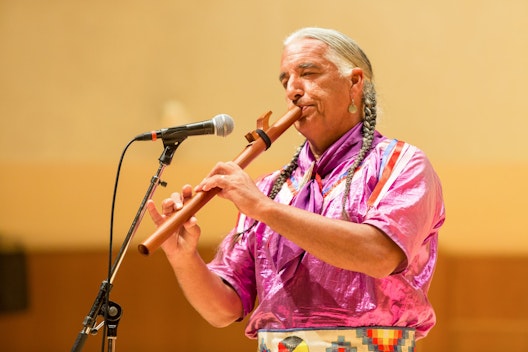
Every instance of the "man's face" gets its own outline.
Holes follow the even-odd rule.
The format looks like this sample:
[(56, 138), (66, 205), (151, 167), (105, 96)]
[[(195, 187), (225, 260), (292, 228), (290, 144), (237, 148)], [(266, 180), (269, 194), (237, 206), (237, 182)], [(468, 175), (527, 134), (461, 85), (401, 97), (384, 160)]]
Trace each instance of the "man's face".
[(302, 108), (302, 117), (295, 125), (298, 131), (308, 139), (318, 155), (359, 121), (349, 113), (348, 108), (352, 101), (352, 77), (345, 77), (340, 74), (336, 65), (327, 59), (326, 53), (327, 45), (320, 41), (313, 39), (299, 39), (285, 47), (282, 55), (280, 72), (280, 80), (285, 90), (289, 104), (294, 104)]

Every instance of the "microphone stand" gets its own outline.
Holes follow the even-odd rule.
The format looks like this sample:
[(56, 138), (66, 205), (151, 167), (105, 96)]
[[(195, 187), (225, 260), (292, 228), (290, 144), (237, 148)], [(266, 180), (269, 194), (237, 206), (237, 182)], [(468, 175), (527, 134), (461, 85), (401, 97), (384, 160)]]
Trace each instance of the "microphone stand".
[[(168, 184), (160, 179), (161, 175), (166, 167), (170, 164), (177, 148), (188, 136), (177, 135), (171, 139), (163, 140), (165, 148), (159, 159), (160, 164), (156, 173), (152, 178), (150, 184), (133, 221), (126, 237), (111, 268), (109, 277), (102, 282), (98, 293), (88, 314), (84, 319), (82, 328), (77, 337), (70, 352), (76, 352), (81, 351), (89, 334), (95, 335), (105, 323), (107, 328), (108, 350), (114, 352), (116, 347), (117, 331), (117, 327), (122, 314), (122, 310), (120, 306), (114, 302), (108, 300), (109, 295), (113, 282), (133, 237), (137, 230), (146, 210), (146, 202), (151, 199), (158, 185), (165, 187)], [(104, 320), (95, 328), (96, 320), (98, 315), (104, 316)]]

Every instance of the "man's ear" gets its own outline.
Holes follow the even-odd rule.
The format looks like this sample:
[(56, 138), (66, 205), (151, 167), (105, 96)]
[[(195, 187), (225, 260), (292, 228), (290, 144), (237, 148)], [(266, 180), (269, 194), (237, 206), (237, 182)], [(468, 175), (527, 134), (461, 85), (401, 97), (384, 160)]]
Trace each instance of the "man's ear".
[[(352, 69), (350, 76), (351, 83), (350, 92), (351, 99), (354, 100), (355, 97), (359, 97), (362, 96), (364, 79), (363, 75), (363, 71), (360, 67), (356, 67)], [(355, 101), (356, 106), (360, 106), (361, 102), (362, 101)]]
[(362, 87), (363, 81), (363, 71), (361, 68), (357, 67), (356, 67), (352, 69), (350, 78), (351, 80), (353, 85), (356, 84), (360, 83)]

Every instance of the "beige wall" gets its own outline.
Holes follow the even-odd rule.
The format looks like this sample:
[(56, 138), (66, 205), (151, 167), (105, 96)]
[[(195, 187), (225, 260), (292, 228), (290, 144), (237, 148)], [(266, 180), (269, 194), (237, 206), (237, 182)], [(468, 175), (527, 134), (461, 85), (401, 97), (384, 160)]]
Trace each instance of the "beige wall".
[[(427, 152), (443, 180), (449, 218), (442, 233), (442, 246), (456, 252), (528, 252), (526, 230), (519, 220), (523, 218), (528, 170), (528, 145), (523, 138), (528, 125), (525, 113), (525, 83), (528, 79), (528, 4), (525, 0), (493, 1), (324, 1), (268, 1), (264, 2), (222, 1), (102, 1), (78, 2), (57, 1), (0, 1), (0, 169), (0, 235), (8, 242), (19, 242), (29, 248), (78, 248), (106, 246), (113, 184), (119, 156), (126, 143), (139, 132), (208, 119), (219, 113), (228, 113), (235, 118), (235, 131), (225, 139), (212, 136), (194, 137), (184, 142), (164, 175), (170, 186), (155, 193), (159, 200), (186, 183), (196, 183), (216, 161), (233, 159), (245, 146), (244, 134), (255, 127), (255, 119), (267, 110), (273, 110), (272, 121), (285, 112), (283, 92), (276, 79), (282, 40), (289, 32), (301, 26), (314, 25), (337, 28), (353, 36), (363, 47), (373, 61), (382, 110), (379, 127), (384, 134), (411, 142)], [(115, 234), (124, 236), (155, 171), (163, 148), (160, 142), (134, 144), (126, 156), (119, 190)], [(203, 241), (215, 243), (232, 224), (233, 207), (216, 200), (199, 215), (205, 230)], [(284, 165), (301, 139), (292, 129), (249, 168), (253, 175)], [(152, 232), (150, 220), (146, 218), (136, 236), (136, 242), (145, 238)]]

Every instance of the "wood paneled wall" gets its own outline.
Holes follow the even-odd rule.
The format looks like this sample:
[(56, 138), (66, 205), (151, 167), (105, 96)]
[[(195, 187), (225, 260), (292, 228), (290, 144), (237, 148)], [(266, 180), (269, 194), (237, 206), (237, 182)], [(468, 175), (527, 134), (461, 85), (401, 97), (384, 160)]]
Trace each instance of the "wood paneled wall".
[[(444, 255), (440, 259), (430, 297), (437, 311), (438, 323), (427, 338), (418, 342), (417, 352), (451, 352), (528, 351), (528, 301), (525, 296), (528, 289), (528, 258), (468, 257)], [(141, 256), (134, 250), (129, 250), (117, 274), (110, 297), (124, 309), (118, 329), (116, 351), (137, 351), (256, 351), (256, 342), (243, 336), (245, 321), (222, 329), (212, 328), (189, 306), (179, 289), (164, 255), (159, 251), (148, 257)], [(27, 255), (29, 305), (27, 310), (0, 314), (0, 350), (13, 352), (22, 351), (69, 351), (107, 273), (107, 257), (104, 250), (88, 252), (47, 252), (31, 253)], [(102, 333), (88, 338), (82, 351), (101, 351)], [(214, 248), (206, 248), (202, 251), (206, 260), (212, 256)]]

